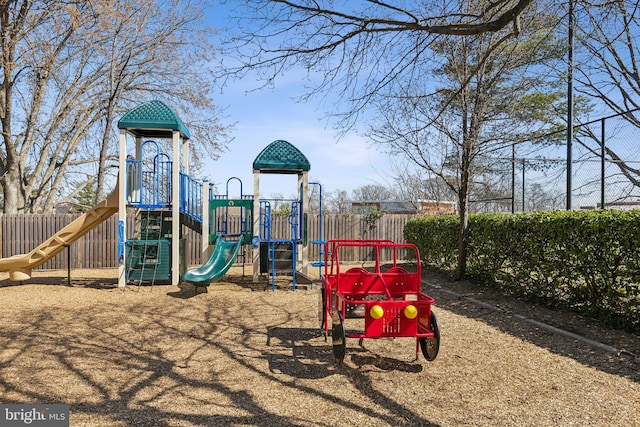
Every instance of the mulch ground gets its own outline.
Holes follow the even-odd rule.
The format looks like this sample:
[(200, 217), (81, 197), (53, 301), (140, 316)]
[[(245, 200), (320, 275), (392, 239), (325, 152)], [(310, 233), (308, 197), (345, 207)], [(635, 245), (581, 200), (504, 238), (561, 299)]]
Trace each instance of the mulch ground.
[[(443, 335), (438, 359), (429, 363), (416, 352), (415, 340), (403, 338), (358, 341), (347, 339), (347, 354), (341, 367), (334, 364), (330, 341), (319, 332), (318, 285), (293, 291), (282, 285), (272, 292), (269, 283), (254, 284), (237, 271), (198, 294), (191, 285), (116, 288), (115, 270), (73, 271), (70, 286), (64, 272), (40, 272), (23, 284), (14, 284), (0, 274), (0, 403), (60, 403), (70, 405), (70, 425), (75, 426), (381, 426), (627, 426), (640, 425), (640, 335), (608, 329), (591, 320), (572, 314), (552, 311), (499, 295), (493, 290), (427, 273), (423, 290), (437, 299), (435, 308)], [(573, 336), (553, 332), (526, 319), (542, 322), (621, 351), (608, 351)]]

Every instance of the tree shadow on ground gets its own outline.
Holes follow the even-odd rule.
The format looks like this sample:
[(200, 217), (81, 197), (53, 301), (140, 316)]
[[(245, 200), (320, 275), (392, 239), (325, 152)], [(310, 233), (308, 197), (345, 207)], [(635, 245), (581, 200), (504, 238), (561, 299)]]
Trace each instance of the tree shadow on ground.
[(285, 374), (297, 378), (314, 379), (325, 378), (335, 373), (330, 358), (331, 348), (323, 343), (321, 329), (305, 328), (272, 327), (267, 329), (267, 345), (274, 350), (266, 354), (270, 372)]
[(111, 289), (116, 288), (118, 284), (117, 279), (107, 278), (79, 278), (73, 277), (69, 278), (65, 276), (54, 275), (50, 276), (43, 276), (33, 277), (24, 281), (13, 282), (10, 279), (0, 280), (0, 288), (19, 286), (34, 284), (38, 285), (63, 286), (98, 289)]
[(412, 373), (418, 373), (423, 371), (423, 365), (416, 363), (411, 363), (404, 361), (384, 356), (374, 355), (368, 355), (352, 354), (350, 358), (355, 365), (359, 367), (370, 365), (384, 371), (398, 371)]
[[(586, 318), (577, 314), (538, 306), (532, 303), (507, 296), (488, 286), (466, 281), (454, 281), (442, 273), (427, 273), (423, 279), (423, 291), (436, 299), (435, 311), (440, 307), (456, 314), (481, 321), (499, 330), (548, 350), (556, 354), (573, 359), (586, 366), (590, 366), (605, 372), (640, 382), (640, 336), (602, 326), (596, 320)], [(622, 351), (618, 353), (607, 351), (583, 341), (551, 331), (533, 323), (540, 322), (606, 345)], [(535, 321), (528, 323), (527, 319)]]
[[(237, 354), (236, 345), (220, 339), (221, 331), (234, 327), (232, 312), (219, 313), (218, 309), (211, 308), (205, 314), (208, 320), (199, 322), (171, 307), (156, 307), (144, 302), (123, 312), (117, 305), (106, 307), (104, 311), (90, 312), (81, 308), (67, 312), (46, 308), (22, 317), (19, 324), (13, 324), (0, 332), (0, 342), (6, 350), (0, 367), (7, 375), (0, 376), (0, 388), (3, 392), (3, 403), (47, 402), (69, 404), (72, 418), (79, 417), (100, 425), (168, 426), (177, 424), (230, 426), (235, 425), (264, 425), (299, 426), (310, 421), (282, 414), (260, 402), (250, 384), (240, 387), (232, 382), (220, 381), (218, 374), (200, 364), (204, 360), (210, 365), (221, 359), (232, 360), (260, 377), (266, 375), (251, 364), (251, 359)], [(120, 327), (103, 321), (111, 316), (110, 312), (119, 312), (123, 323)], [(32, 366), (46, 359), (42, 369), (26, 371), (24, 365)], [(184, 351), (175, 355), (174, 348), (188, 341)], [(232, 414), (224, 408), (232, 406), (239, 409)], [(318, 422), (319, 426), (330, 427), (330, 423)], [(232, 323), (211, 320), (227, 319)], [(303, 392), (313, 393), (309, 388)]]
[[(363, 347), (349, 348), (348, 358), (354, 364), (355, 369), (344, 364), (336, 366), (333, 354), (330, 337), (325, 340), (323, 331), (319, 328), (271, 327), (267, 330), (267, 346), (272, 347), (280, 347), (266, 354), (269, 364), (269, 370), (277, 374), (285, 374), (300, 379), (318, 379), (334, 375), (345, 375), (355, 386), (365, 399), (373, 402), (391, 413), (377, 413), (376, 417), (382, 422), (400, 426), (434, 426), (438, 425), (425, 419), (409, 407), (377, 390), (367, 372), (373, 367), (391, 376), (394, 372), (419, 373), (424, 369), (420, 364), (407, 362), (375, 354)], [(360, 411), (373, 416), (373, 411), (361, 406)], [(358, 404), (351, 402), (342, 402), (347, 408)]]

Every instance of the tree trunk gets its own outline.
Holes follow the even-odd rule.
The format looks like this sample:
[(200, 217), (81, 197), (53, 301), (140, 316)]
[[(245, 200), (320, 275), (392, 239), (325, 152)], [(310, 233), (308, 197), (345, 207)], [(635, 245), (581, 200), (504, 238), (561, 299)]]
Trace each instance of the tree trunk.
[[(460, 183), (458, 193), (459, 214), (460, 222), (459, 227), (458, 246), (457, 269), (455, 277), (458, 280), (463, 280), (466, 272), (468, 240), (468, 210), (469, 192), (471, 172), (471, 165), (472, 161), (471, 156), (475, 141), (471, 135), (476, 135), (470, 129), (469, 120), (466, 107), (464, 107), (462, 117), (462, 153), (460, 161)], [(466, 96), (464, 90), (462, 95)]]
[(1, 181), (4, 193), (3, 208), (3, 212), (6, 214), (17, 214), (20, 209), (24, 209), (24, 200), (21, 193), (20, 186), (20, 176), (17, 165), (15, 163), (7, 165), (10, 167), (6, 171)]
[(455, 280), (463, 280), (466, 273), (467, 256), (468, 240), (468, 214), (466, 208), (460, 210), (459, 216), (460, 220), (460, 224), (458, 242), (457, 268), (455, 276)]
[(104, 187), (106, 170), (106, 165), (108, 149), (110, 138), (109, 139), (110, 130), (113, 124), (113, 109), (111, 105), (109, 105), (107, 113), (106, 121), (102, 138), (99, 156), (96, 191), (96, 198), (95, 202), (96, 204), (102, 201), (105, 195)]

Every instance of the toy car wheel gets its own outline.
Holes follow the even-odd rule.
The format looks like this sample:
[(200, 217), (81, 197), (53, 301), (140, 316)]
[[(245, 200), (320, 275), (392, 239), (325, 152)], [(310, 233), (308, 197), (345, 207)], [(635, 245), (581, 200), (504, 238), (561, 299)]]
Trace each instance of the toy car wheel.
[(335, 360), (338, 365), (342, 364), (346, 353), (346, 339), (345, 332), (344, 323), (341, 312), (338, 312), (334, 314), (332, 321), (332, 339), (333, 353)]
[(420, 338), (419, 341), (420, 347), (423, 355), (427, 361), (432, 361), (436, 358), (439, 351), (440, 339), (440, 332), (437, 320), (435, 313), (431, 312), (430, 323), (431, 329), (435, 335), (431, 338)]

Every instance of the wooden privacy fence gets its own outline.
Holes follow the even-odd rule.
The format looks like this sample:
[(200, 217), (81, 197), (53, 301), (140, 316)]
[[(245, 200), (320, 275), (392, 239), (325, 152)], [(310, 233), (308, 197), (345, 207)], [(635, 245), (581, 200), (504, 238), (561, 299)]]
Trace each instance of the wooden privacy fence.
[[(117, 215), (114, 215), (80, 238), (63, 251), (37, 269), (96, 268), (117, 268)], [(79, 216), (72, 214), (44, 215), (23, 214), (21, 215), (0, 215), (0, 258), (28, 253)], [(412, 215), (389, 214), (373, 220), (369, 215), (350, 215), (332, 214), (323, 216), (323, 239), (388, 239), (398, 242), (404, 242), (403, 233), (404, 226)], [(201, 253), (201, 234), (183, 226), (183, 236), (185, 240), (186, 262), (190, 265), (198, 265), (206, 262)], [(319, 220), (316, 215), (309, 215), (307, 224), (308, 228), (307, 239), (310, 261), (319, 260), (319, 245), (311, 243), (318, 240)], [(274, 216), (272, 223), (272, 238), (291, 238), (291, 227), (286, 216)], [(131, 233), (135, 228), (135, 217), (128, 216), (127, 230), (129, 230), (129, 238), (135, 238)], [(252, 262), (247, 258), (246, 263)]]

